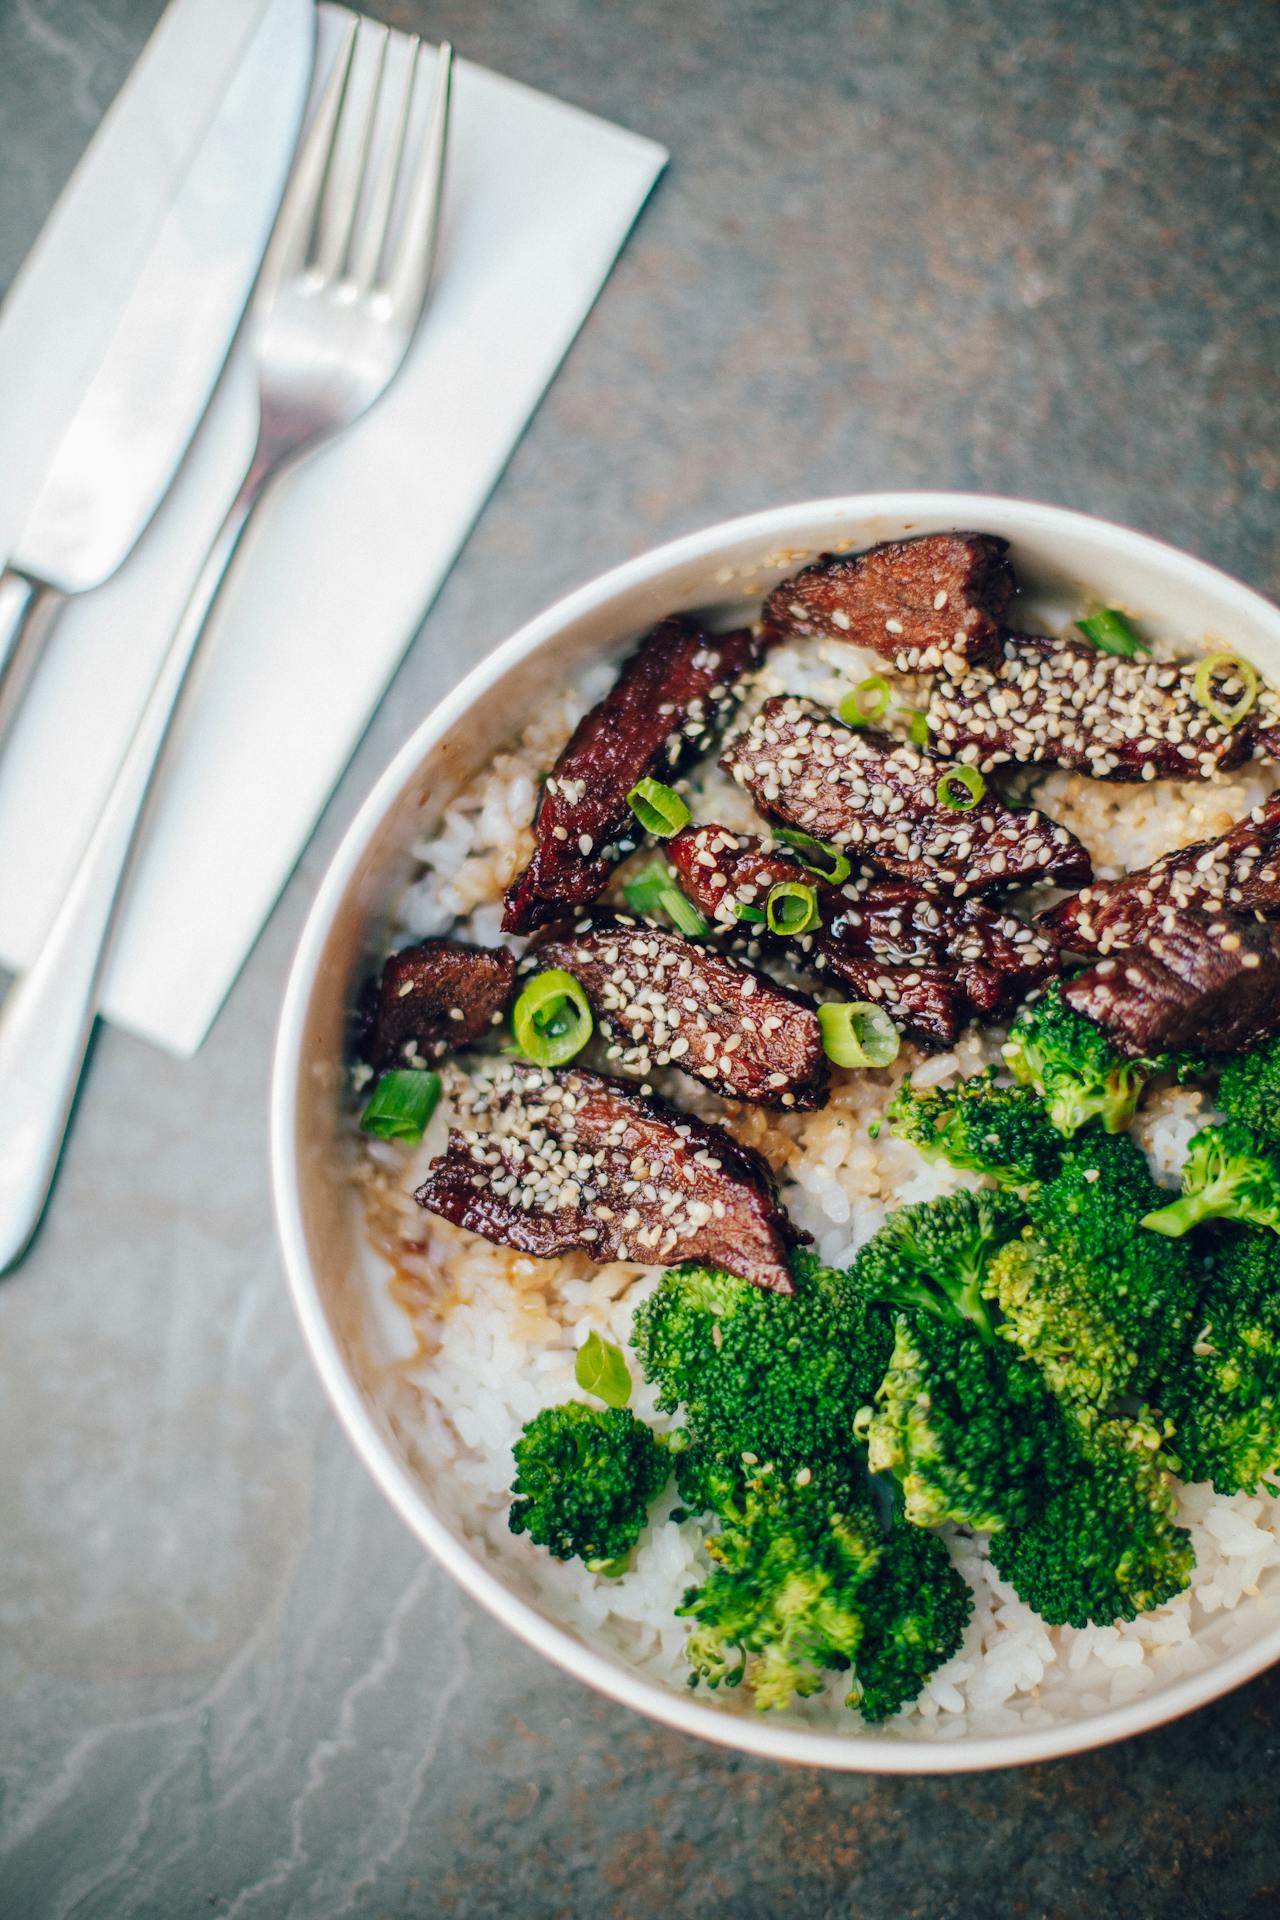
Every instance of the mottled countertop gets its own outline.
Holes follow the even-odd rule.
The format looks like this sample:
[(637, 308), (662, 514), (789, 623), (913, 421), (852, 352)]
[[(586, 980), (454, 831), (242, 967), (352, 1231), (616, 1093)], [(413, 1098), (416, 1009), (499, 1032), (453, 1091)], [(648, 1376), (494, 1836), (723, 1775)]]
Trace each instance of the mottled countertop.
[[(1153, 531), (1276, 593), (1279, 444), (1276, 88), (1280, 17), (1270, 0), (569, 0), (383, 0), (395, 23), (450, 34), (467, 55), (659, 138), (673, 163), (421, 633), (206, 1047), (185, 1066), (109, 1031), (100, 1038), (52, 1215), (30, 1260), (1, 1290), (0, 1909), (6, 1920), (322, 1916), (681, 1920), (684, 1916), (1208, 1920), (1280, 1914), (1280, 1671), (1172, 1727), (1109, 1751), (1024, 1771), (913, 1782), (778, 1769), (686, 1741), (597, 1698), (509, 1638), (428, 1562), (367, 1479), (323, 1403), (290, 1313), (271, 1231), (265, 1152), (267, 1051), (289, 955), (318, 876), (372, 776), (465, 663), (587, 574), (709, 519), (785, 499), (892, 485), (962, 486), (1060, 501)], [(0, 288), (7, 284), (160, 10), (159, 0), (0, 0)]]

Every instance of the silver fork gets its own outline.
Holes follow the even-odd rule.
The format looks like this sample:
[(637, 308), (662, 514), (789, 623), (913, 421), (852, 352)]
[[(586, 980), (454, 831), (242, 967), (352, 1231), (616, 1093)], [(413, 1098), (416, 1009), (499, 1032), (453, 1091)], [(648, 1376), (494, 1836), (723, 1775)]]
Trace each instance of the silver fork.
[[(0, 1273), (21, 1257), (48, 1197), (95, 1019), (104, 964), (152, 782), (190, 664), (248, 521), (273, 476), (301, 451), (356, 420), (381, 396), (400, 368), (426, 302), (439, 218), (451, 90), (452, 50), (441, 44), (425, 135), (415, 160), (406, 155), (409, 123), (425, 50), (413, 40), (405, 87), (382, 163), (372, 166), (375, 123), (385, 82), (389, 32), (353, 20), (296, 163), (266, 255), (248, 322), (258, 375), (261, 426), (247, 473), (203, 564), (102, 809), (33, 965), (13, 986), (0, 1013)], [(362, 109), (351, 99), (357, 36), (379, 34), (375, 79)]]

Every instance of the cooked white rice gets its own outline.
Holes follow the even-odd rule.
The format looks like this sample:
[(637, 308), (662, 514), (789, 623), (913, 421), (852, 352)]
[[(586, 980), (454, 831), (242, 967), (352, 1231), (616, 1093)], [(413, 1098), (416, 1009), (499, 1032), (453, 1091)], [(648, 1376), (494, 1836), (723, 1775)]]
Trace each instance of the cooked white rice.
[[(626, 1348), (634, 1309), (661, 1271), (621, 1262), (598, 1268), (579, 1255), (544, 1263), (489, 1244), (422, 1213), (410, 1196), (446, 1137), (447, 1100), (417, 1151), (362, 1140), (359, 1174), (378, 1262), (372, 1279), (400, 1360), (387, 1371), (386, 1390), (397, 1426), (445, 1518), (508, 1583), (584, 1638), (673, 1690), (686, 1687), (685, 1624), (673, 1614), (685, 1590), (709, 1569), (698, 1524), (664, 1525), (675, 1491), (658, 1503), (627, 1575), (605, 1580), (511, 1535), (507, 1523), (512, 1442), (537, 1409), (577, 1395), (573, 1356), (593, 1329)], [(964, 1646), (891, 1725), (902, 1736), (940, 1738), (1050, 1726), (1122, 1704), (1207, 1666), (1280, 1620), (1280, 1506), (1269, 1497), (1221, 1497), (1198, 1485), (1180, 1491), (1181, 1516), (1193, 1535), (1197, 1561), (1190, 1591), (1132, 1623), (1107, 1628), (1048, 1629), (993, 1571), (982, 1539), (953, 1529), (949, 1548), (976, 1595)], [(920, 1084), (970, 1072), (999, 1056), (1000, 1031), (967, 1034), (951, 1054), (926, 1058), (907, 1045), (889, 1071), (834, 1074), (831, 1103), (818, 1113), (783, 1116), (725, 1103), (679, 1076), (667, 1083), (678, 1098), (764, 1152), (779, 1175), (784, 1203), (827, 1261), (843, 1266), (894, 1206), (956, 1188), (970, 1179), (869, 1128), (908, 1069)], [(487, 944), (499, 940), (500, 893), (530, 855), (534, 791), (577, 717), (609, 683), (602, 668), (570, 696), (549, 704), (523, 737), (449, 807), (437, 833), (415, 850), (422, 874), (404, 896), (396, 941), (454, 930)], [(1169, 847), (1222, 831), (1272, 789), (1274, 769), (1251, 766), (1208, 783), (1109, 785), (1054, 771), (1038, 782), (1037, 798), (1092, 849), (1100, 875), (1144, 864)], [(882, 663), (840, 646), (775, 653), (762, 691), (806, 691), (828, 700)], [(1159, 1176), (1170, 1179), (1204, 1113), (1201, 1093), (1175, 1088), (1149, 1100), (1136, 1131)], [(703, 777), (694, 817), (750, 827), (751, 803), (714, 769)], [(858, 1738), (863, 1723), (842, 1704), (848, 1683), (833, 1674), (824, 1692), (788, 1711), (788, 1719), (833, 1725)], [(746, 1690), (703, 1696), (725, 1712), (751, 1712)], [(633, 1407), (662, 1427), (649, 1390), (637, 1376)]]

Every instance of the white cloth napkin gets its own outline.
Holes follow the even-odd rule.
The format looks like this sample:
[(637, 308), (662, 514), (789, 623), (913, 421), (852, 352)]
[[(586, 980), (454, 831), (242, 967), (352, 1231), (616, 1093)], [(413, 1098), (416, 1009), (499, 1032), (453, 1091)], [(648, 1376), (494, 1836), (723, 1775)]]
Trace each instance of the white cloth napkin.
[[(106, 1017), (183, 1056), (198, 1048), (390, 677), (603, 281), (667, 156), (650, 142), (462, 61), (457, 74), (446, 203), (434, 296), (409, 360), (386, 401), (285, 480), (260, 514), (206, 640), (137, 871), (103, 999)], [(169, 500), (116, 579), (66, 608), (0, 768), (0, 956), (13, 967), (29, 961), (97, 809), (206, 543), (237, 483), (252, 430), (252, 383), (239, 348)], [(201, 124), (189, 110), (174, 124), (175, 83), (209, 109), (265, 4), (303, 6), (303, 0), (175, 0), (0, 315), (0, 556), (16, 538), (42, 464), (129, 284), (109, 241), (112, 204), (128, 202), (139, 249), (165, 202), (154, 177), (165, 168), (170, 185)], [(335, 8), (319, 9), (318, 72), (326, 70), (343, 24)], [(122, 168), (141, 138), (152, 165), (141, 183)]]

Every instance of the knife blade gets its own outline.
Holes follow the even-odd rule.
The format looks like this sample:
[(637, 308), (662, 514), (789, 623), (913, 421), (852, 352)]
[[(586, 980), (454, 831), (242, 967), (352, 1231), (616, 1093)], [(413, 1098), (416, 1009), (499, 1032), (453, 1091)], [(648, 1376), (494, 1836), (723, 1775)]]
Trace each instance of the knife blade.
[(0, 737), (11, 720), (61, 597), (98, 587), (124, 562), (162, 501), (216, 386), (252, 288), (292, 158), (310, 80), (310, 62), (296, 59), (299, 11), (303, 7), (314, 39), (314, 12), (309, 0), (270, 0), (182, 177), (111, 338), (49, 465), (0, 582)]

